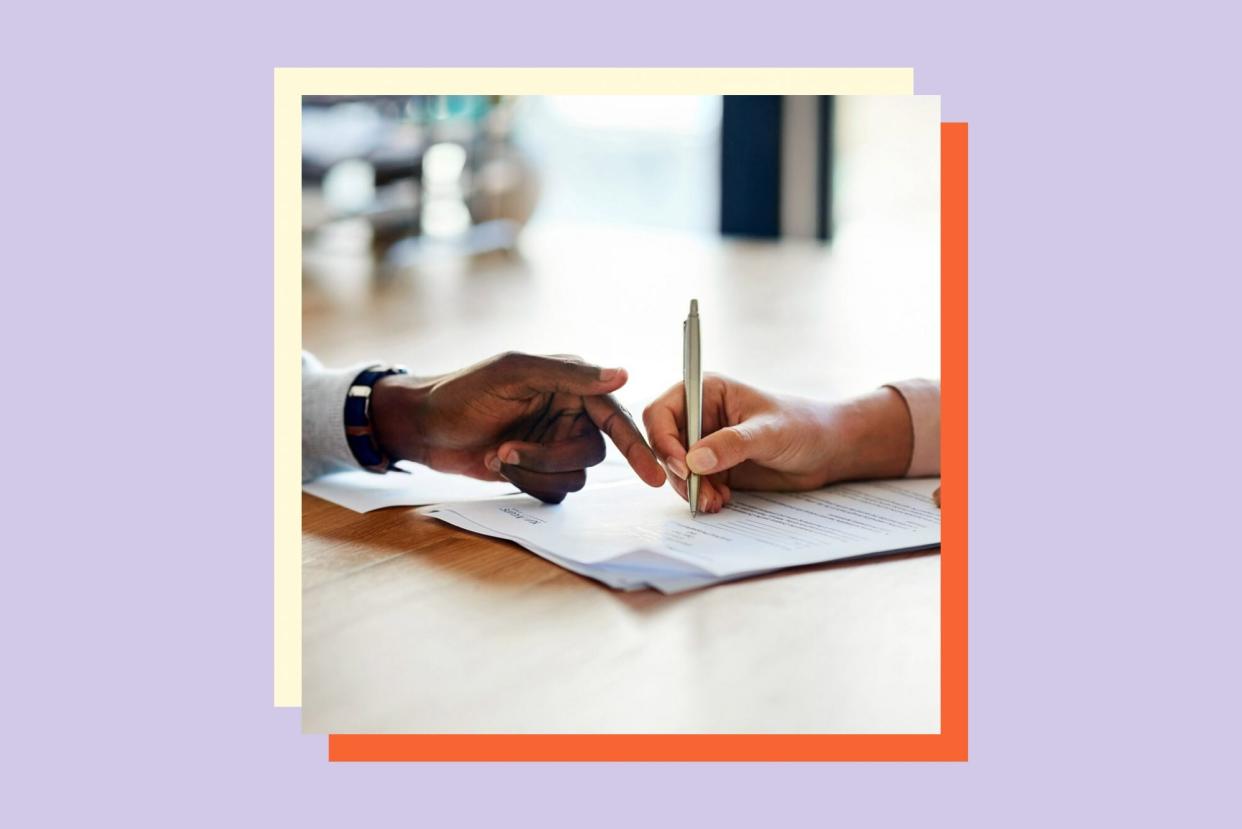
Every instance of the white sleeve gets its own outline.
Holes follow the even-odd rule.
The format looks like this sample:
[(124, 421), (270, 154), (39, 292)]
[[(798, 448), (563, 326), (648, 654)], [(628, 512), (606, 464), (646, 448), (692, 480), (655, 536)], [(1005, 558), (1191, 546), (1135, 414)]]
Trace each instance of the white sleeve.
[(304, 482), (342, 468), (360, 468), (347, 443), (344, 422), (344, 409), (347, 392), (354, 379), (363, 371), (376, 363), (364, 363), (343, 369), (326, 369), (310, 352), (302, 352), (302, 478)]

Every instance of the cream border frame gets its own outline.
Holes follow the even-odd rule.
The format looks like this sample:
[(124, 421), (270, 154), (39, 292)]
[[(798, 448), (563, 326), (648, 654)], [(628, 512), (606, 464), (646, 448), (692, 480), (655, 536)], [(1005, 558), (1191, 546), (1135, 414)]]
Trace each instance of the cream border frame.
[(301, 203), (301, 99), (302, 95), (425, 94), (653, 94), (912, 95), (915, 89), (913, 68), (561, 68), (275, 68), (274, 73), (274, 353), (274, 705), (293, 708), (301, 705), (301, 501), (300, 497)]

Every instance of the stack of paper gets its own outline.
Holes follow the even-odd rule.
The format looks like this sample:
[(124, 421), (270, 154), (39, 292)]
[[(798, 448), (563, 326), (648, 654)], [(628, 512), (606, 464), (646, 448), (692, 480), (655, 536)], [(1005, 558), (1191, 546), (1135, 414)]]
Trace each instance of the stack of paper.
[(569, 497), (562, 505), (545, 505), (526, 495), (438, 504), (418, 510), (462, 529), (512, 541), (565, 568), (624, 591), (651, 587), (667, 594), (788, 567), (935, 547), (940, 542), (940, 514), (931, 497), (939, 479), (917, 479), (845, 484), (807, 493), (734, 493), (733, 502), (720, 513), (691, 518), (685, 503), (668, 488), (652, 489), (637, 481), (594, 487)]
[(491, 498), (516, 493), (517, 489), (508, 483), (483, 481), (463, 476), (439, 472), (423, 466), (402, 462), (397, 465), (406, 472), (378, 474), (363, 470), (340, 471), (303, 483), (303, 491), (357, 512), (364, 513), (393, 506), (418, 506), (443, 501), (460, 501), (481, 498)]

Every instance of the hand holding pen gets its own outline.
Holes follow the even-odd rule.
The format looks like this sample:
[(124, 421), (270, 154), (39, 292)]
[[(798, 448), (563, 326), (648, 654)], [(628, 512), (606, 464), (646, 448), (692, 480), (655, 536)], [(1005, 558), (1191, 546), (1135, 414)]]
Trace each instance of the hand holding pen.
[(691, 440), (687, 425), (687, 409), (684, 383), (675, 384), (645, 409), (643, 417), (651, 447), (670, 473), (671, 484), (682, 497), (690, 500), (689, 481), (699, 476), (697, 512), (716, 513), (731, 500), (733, 490), (800, 491), (817, 489), (838, 481), (901, 477), (909, 467), (912, 449), (911, 417), (901, 395), (889, 386), (851, 399), (829, 402), (769, 393), (729, 378), (708, 374), (702, 379), (702, 439)]

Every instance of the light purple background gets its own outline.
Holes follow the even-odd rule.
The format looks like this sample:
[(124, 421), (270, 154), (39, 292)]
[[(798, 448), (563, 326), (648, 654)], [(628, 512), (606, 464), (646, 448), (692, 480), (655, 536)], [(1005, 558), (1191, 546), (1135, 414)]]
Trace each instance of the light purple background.
[[(263, 4), (10, 6), (0, 35), (3, 70), (3, 354), (9, 366), (4, 398), (3, 752), (6, 823), (97, 823), (118, 814), (130, 823), (330, 825), (635, 825), (676, 820), (694, 826), (831, 824), (928, 826), (1206, 824), (1236, 817), (1238, 695), (1238, 191), (1237, 40), (1240, 22), (1224, 3), (1181, 3), (1164, 8), (1074, 3), (667, 3), (602, 6), (543, 2), (459, 5), (301, 2), (278, 14)], [(971, 121), (971, 762), (962, 765), (327, 765), (325, 738), (300, 735), (298, 712), (271, 709), (272, 67), (279, 65), (438, 65), (913, 65), (918, 93), (942, 93), (945, 118)]]

